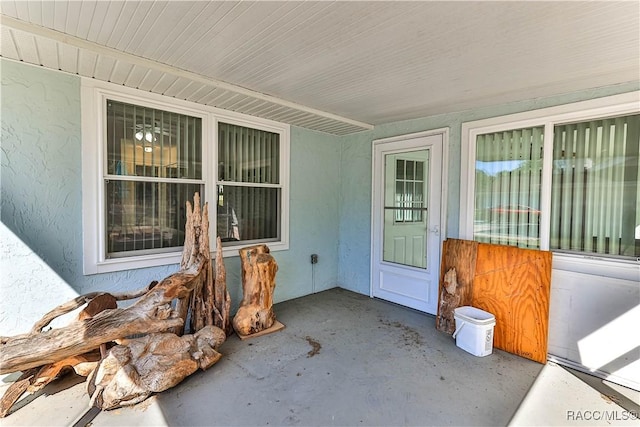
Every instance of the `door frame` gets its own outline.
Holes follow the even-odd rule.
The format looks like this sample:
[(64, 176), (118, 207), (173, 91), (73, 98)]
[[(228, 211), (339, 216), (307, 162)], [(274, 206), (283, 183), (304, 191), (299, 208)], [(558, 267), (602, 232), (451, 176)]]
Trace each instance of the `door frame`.
[[(380, 174), (384, 174), (384, 170), (380, 171), (376, 170), (376, 159), (375, 152), (377, 147), (382, 144), (396, 142), (437, 135), (441, 135), (442, 139), (441, 190), (440, 191), (441, 196), (440, 205), (440, 227), (439, 240), (441, 245), (446, 235), (447, 225), (447, 202), (448, 204), (447, 184), (449, 157), (449, 127), (445, 127), (431, 130), (379, 139), (372, 141), (371, 177), (372, 181), (371, 208), (371, 232), (370, 237), (371, 241), (370, 250), (370, 297), (374, 298), (374, 266), (376, 262), (374, 250), (375, 248), (375, 239), (381, 239), (379, 232), (376, 228), (376, 198), (383, 197), (379, 193), (384, 191), (384, 188), (378, 188), (377, 184), (380, 178)], [(440, 249), (437, 268), (439, 277), (440, 273), (442, 254)]]

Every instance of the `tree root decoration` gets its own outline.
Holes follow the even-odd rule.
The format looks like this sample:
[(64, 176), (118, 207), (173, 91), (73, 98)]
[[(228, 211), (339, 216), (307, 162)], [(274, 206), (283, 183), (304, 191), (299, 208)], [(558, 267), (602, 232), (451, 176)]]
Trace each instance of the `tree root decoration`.
[(275, 278), (278, 267), (274, 258), (270, 255), (270, 251), (267, 245), (262, 244), (243, 248), (239, 250), (242, 268), (243, 299), (237, 312), (233, 319), (233, 326), (236, 332), (244, 336), (253, 334), (269, 328), (274, 324), (276, 317), (273, 311), (273, 293), (276, 285)]
[[(89, 304), (92, 300), (105, 294), (104, 292), (93, 292), (76, 297), (72, 300), (58, 306), (43, 316), (39, 321), (35, 323), (30, 332), (31, 333), (40, 333), (51, 321), (60, 316), (68, 313), (80, 307), (85, 304)], [(152, 281), (149, 285), (142, 289), (133, 292), (117, 293), (109, 294), (117, 301), (128, 300), (138, 298), (145, 294), (157, 284), (157, 281)]]
[[(160, 282), (154, 281), (141, 290), (113, 294), (94, 292), (80, 296), (51, 310), (31, 328), (30, 333), (11, 337), (0, 337), (0, 374), (21, 371), (25, 372), (7, 391), (0, 404), (0, 417), (5, 415), (24, 392), (38, 390), (72, 368), (80, 375), (96, 378), (99, 356), (96, 349), (100, 348), (102, 376), (91, 393), (93, 401), (103, 408), (112, 407), (119, 398), (117, 392), (113, 392), (103, 380), (109, 376), (107, 368), (117, 360), (134, 360), (112, 374), (121, 377), (131, 370), (139, 356), (134, 349), (140, 347), (127, 337), (151, 334), (138, 340), (150, 340), (154, 337), (163, 336), (150, 357), (161, 361), (169, 357), (164, 350), (180, 355), (169, 369), (164, 365), (156, 363), (157, 373), (135, 371), (129, 378), (141, 377), (143, 386), (134, 397), (120, 399), (134, 403), (145, 399), (145, 390), (156, 392), (173, 386), (198, 368), (205, 369), (217, 361), (222, 356), (215, 350), (231, 332), (229, 317), (231, 301), (227, 291), (221, 244), (218, 238), (215, 277), (210, 257), (208, 212), (207, 204), (200, 210), (200, 195), (195, 192), (193, 205), (186, 201), (186, 216), (185, 239), (180, 270)], [(55, 318), (84, 306), (78, 319), (65, 327), (43, 331)], [(190, 316), (196, 334), (180, 338), (184, 331), (186, 319)], [(117, 308), (116, 301), (139, 298), (133, 305), (122, 309)], [(107, 355), (107, 343), (121, 343)], [(103, 403), (106, 390), (109, 403)]]
[(88, 379), (88, 392), (91, 397), (91, 405), (106, 410), (139, 403), (154, 393), (161, 392), (175, 386), (198, 369), (205, 370), (217, 362), (222, 356), (216, 349), (226, 340), (226, 334), (221, 329), (214, 326), (206, 326), (192, 335), (178, 336), (172, 333), (164, 333), (150, 334), (140, 338), (126, 340), (111, 349), (108, 355)]
[(76, 321), (65, 327), (35, 334), (27, 334), (6, 338), (0, 338), (0, 374), (15, 372), (56, 362), (65, 358), (90, 351), (105, 343), (136, 334), (163, 332), (170, 328), (183, 325), (183, 320), (175, 317), (171, 305), (172, 300), (188, 296), (198, 277), (200, 265), (194, 265), (191, 270), (176, 273), (166, 278), (131, 306), (123, 309), (106, 310), (86, 320)]
[(0, 418), (5, 417), (18, 399), (22, 396), (27, 389), (32, 383), (39, 369), (37, 368), (30, 368), (32, 369), (25, 370), (15, 382), (9, 386), (0, 400)]
[(213, 306), (214, 320), (213, 324), (225, 331), (226, 335), (229, 336), (233, 333), (233, 327), (231, 323), (231, 300), (226, 283), (226, 269), (223, 260), (223, 250), (220, 237), (216, 237), (216, 244), (215, 269), (214, 291), (213, 289), (214, 301)]

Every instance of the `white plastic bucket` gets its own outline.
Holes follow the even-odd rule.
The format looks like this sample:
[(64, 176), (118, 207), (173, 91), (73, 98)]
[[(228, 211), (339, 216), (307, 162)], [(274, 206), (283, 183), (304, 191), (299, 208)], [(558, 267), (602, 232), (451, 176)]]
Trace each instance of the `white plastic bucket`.
[(493, 335), (495, 323), (495, 316), (492, 314), (474, 307), (468, 306), (463, 306), (454, 309), (454, 316), (456, 328), (453, 337), (456, 341), (456, 345), (460, 348), (476, 356), (483, 357), (491, 354), (493, 347)]

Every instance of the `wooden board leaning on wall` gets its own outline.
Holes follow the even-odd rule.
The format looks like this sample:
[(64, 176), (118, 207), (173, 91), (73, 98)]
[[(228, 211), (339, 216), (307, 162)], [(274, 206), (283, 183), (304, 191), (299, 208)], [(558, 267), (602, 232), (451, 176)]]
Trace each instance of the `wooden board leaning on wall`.
[[(457, 239), (446, 239), (443, 245), (438, 312), (436, 323), (436, 329), (451, 334), (455, 328), (453, 320), (453, 310), (459, 306), (473, 306), (493, 314), (497, 320), (494, 330), (494, 347), (542, 363), (546, 363), (547, 355), (549, 308), (552, 252), (526, 249), (510, 246), (481, 243)], [(454, 267), (457, 284), (453, 295), (447, 292), (445, 284), (445, 276)]]

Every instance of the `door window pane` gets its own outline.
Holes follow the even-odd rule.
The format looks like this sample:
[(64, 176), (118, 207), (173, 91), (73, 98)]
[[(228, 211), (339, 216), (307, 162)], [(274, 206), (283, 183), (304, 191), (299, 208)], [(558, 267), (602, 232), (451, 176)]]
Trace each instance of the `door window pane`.
[(412, 152), (385, 155), (385, 168), (383, 250), (383, 261), (415, 267), (427, 268), (427, 211), (428, 189), (427, 180), (429, 168), (429, 150), (421, 150)]
[(424, 172), (424, 161), (401, 159), (396, 159), (396, 167), (395, 202), (395, 207), (400, 209), (395, 209), (395, 222), (422, 222), (423, 217), (424, 199), (424, 183), (425, 179)]

